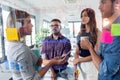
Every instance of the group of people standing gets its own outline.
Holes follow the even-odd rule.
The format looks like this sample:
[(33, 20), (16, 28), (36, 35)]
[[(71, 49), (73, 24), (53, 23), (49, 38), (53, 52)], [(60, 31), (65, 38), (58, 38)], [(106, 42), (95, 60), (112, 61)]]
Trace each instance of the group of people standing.
[[(19, 28), (18, 26), (19, 41), (8, 41), (9, 43), (9, 48), (7, 52), (7, 56), (13, 76), (12, 75), (13, 80), (41, 80), (45, 73), (49, 70), (50, 70), (50, 75), (52, 80), (57, 80), (58, 76), (63, 78), (66, 80), (70, 80), (70, 74), (74, 73), (76, 74), (74, 79), (78, 80), (78, 78), (76, 73), (78, 64), (83, 73), (84, 71), (84, 80), (119, 80), (120, 78), (120, 58), (119, 60), (120, 54), (120, 45), (119, 47), (120, 41), (120, 36), (110, 36), (114, 39), (112, 39), (111, 43), (108, 43), (100, 41), (102, 36), (103, 36), (97, 27), (96, 19), (95, 16), (95, 12), (92, 8), (87, 8), (82, 11), (80, 16), (81, 16), (82, 23), (80, 24), (85, 26), (85, 29), (81, 29), (81, 30), (78, 35), (77, 38), (76, 48), (73, 62), (74, 66), (74, 71), (69, 71), (68, 62), (69, 56), (70, 58), (71, 45), (70, 40), (63, 36), (61, 32), (60, 31), (62, 27), (61, 26), (61, 22), (59, 19), (55, 19), (51, 20), (51, 24), (50, 26), (52, 33), (51, 35), (45, 38), (42, 44), (41, 53), (41, 58), (39, 59), (35, 56), (29, 48), (24, 42), (23, 38), (27, 35), (31, 35), (32, 31), (32, 27), (33, 25), (31, 24), (30, 15), (26, 12), (18, 10), (15, 10), (15, 14), (16, 18), (14, 21), (13, 12), (10, 13), (8, 17), (7, 23), (7, 27), (15, 27), (14, 24), (19, 23), (22, 25)], [(116, 23), (120, 24), (120, 0), (100, 0), (100, 4), (99, 8), (101, 12), (103, 21), (107, 18), (109, 22), (109, 24), (105, 25), (103, 25), (103, 31), (108, 31), (111, 35), (111, 27), (112, 23)], [(39, 66), (43, 63), (45, 66), (38, 71), (36, 71), (34, 65), (36, 65), (37, 64)], [(87, 38), (83, 38), (82, 34), (82, 30), (85, 30)]]

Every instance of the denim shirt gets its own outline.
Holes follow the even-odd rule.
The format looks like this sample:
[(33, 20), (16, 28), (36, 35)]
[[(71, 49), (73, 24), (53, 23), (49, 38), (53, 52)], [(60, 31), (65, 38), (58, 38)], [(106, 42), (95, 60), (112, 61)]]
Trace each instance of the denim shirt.
[[(99, 73), (98, 80), (120, 80), (120, 36), (114, 36), (113, 41), (111, 44), (103, 43), (101, 42), (99, 49), (97, 53), (97, 54), (101, 56), (102, 60), (102, 61), (99, 66)], [(117, 19), (116, 19), (114, 23), (120, 23), (120, 17)]]

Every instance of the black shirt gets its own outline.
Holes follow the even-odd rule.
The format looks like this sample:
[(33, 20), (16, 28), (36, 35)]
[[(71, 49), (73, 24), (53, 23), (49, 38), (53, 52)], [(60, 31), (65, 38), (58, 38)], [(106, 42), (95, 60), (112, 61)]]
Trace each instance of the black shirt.
[[(90, 50), (82, 49), (80, 46), (80, 44), (81, 36), (77, 36), (77, 44), (79, 48), (80, 51), (79, 54), (81, 57), (86, 57), (91, 55), (89, 51)], [(90, 33), (87, 33), (87, 36), (90, 37)]]

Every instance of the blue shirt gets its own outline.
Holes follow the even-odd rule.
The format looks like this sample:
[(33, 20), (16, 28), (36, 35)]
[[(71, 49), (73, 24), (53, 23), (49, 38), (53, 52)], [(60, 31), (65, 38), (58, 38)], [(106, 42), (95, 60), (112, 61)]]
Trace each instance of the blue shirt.
[[(101, 43), (97, 54), (101, 56), (102, 60), (102, 61), (99, 66), (99, 73), (98, 80), (120, 80), (120, 36), (114, 36), (113, 42), (110, 44), (105, 43)], [(116, 19), (114, 23), (120, 23), (120, 17)]]

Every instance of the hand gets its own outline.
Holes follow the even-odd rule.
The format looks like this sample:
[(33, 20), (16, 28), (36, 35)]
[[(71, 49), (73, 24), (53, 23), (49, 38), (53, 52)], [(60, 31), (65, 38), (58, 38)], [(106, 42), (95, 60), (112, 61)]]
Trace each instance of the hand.
[(57, 60), (60, 59), (61, 57), (62, 56), (57, 56), (53, 58)]
[(73, 60), (73, 64), (76, 65), (79, 63), (80, 63), (80, 58), (77, 58)]
[(56, 76), (57, 77), (55, 72), (53, 71), (55, 70), (51, 70), (51, 79), (54, 80), (55, 80)]
[(92, 44), (90, 43), (88, 39), (82, 39), (80, 43), (81, 48), (86, 49), (90, 49), (88, 48), (92, 47)]
[(78, 66), (74, 65), (74, 74), (75, 80), (78, 80), (78, 74), (79, 76), (78, 72), (77, 67)]
[(43, 60), (41, 59), (43, 58), (39, 58), (37, 62), (37, 65), (40, 66), (41, 66)]
[(67, 56), (62, 57), (64, 58), (61, 57), (61, 58), (57, 60), (57, 64), (60, 65), (58, 64), (63, 64), (67, 62)]
[(79, 76), (77, 69), (74, 74), (75, 76), (75, 80), (78, 80), (78, 76)]
[(62, 56), (60, 57), (56, 57), (52, 59), (51, 60), (52, 65), (56, 65), (63, 64), (67, 62), (66, 57), (66, 56), (62, 58)]

